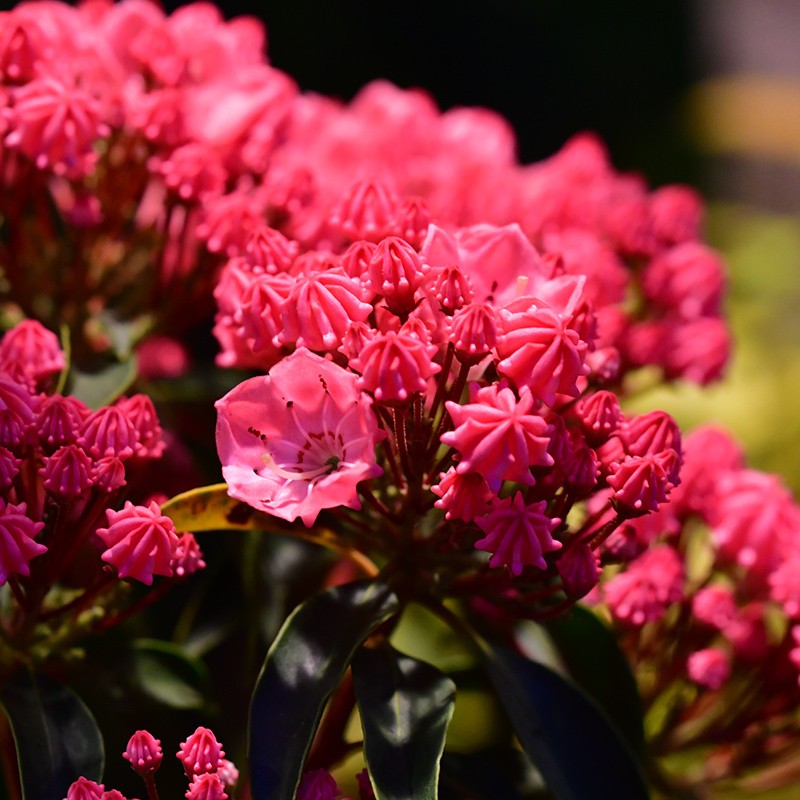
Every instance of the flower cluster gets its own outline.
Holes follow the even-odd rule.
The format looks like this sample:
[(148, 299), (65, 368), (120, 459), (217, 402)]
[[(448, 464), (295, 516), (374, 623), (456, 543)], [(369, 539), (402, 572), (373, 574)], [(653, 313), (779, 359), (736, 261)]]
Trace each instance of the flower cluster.
[[(155, 499), (142, 506), (125, 499), (122, 510), (115, 510), (125, 497), (126, 484), (162, 454), (166, 443), (151, 399), (142, 394), (121, 398), (113, 404), (92, 410), (76, 397), (54, 391), (55, 378), (66, 368), (64, 355), (55, 336), (36, 321), (26, 321), (9, 330), (0, 343), (0, 584), (8, 584), (15, 600), (3, 613), (3, 629), (22, 655), (37, 642), (47, 642), (51, 626), (72, 618), (115, 588), (121, 578), (130, 578), (151, 586), (154, 576), (184, 576), (204, 566), (199, 548), (191, 532), (178, 535), (170, 518), (163, 516)], [(102, 616), (89, 624), (106, 628), (112, 619)], [(41, 658), (49, 656), (46, 646)]]
[[(610, 386), (608, 357), (598, 359), (596, 315), (585, 277), (566, 273), (557, 260), (541, 255), (517, 226), (480, 225), (451, 232), (432, 224), (418, 249), (398, 236), (350, 244), (340, 256), (284, 258), (282, 269), (258, 250), (261, 267), (237, 255), (227, 266), (217, 290), (220, 305), (236, 305), (253, 336), (235, 340), (272, 367), (266, 376), (247, 379), (218, 402), (217, 444), (230, 495), (272, 515), (313, 525), (323, 509), (339, 517), (335, 528), (366, 552), (387, 554), (406, 547), (438, 554), (477, 548), (491, 555), (479, 572), (494, 583), (498, 595), (533, 614), (552, 613), (590, 590), (600, 574), (595, 560), (605, 539), (625, 520), (658, 510), (678, 483), (682, 444), (676, 423), (662, 411), (627, 418)], [(448, 574), (448, 591), (473, 592), (475, 581)], [(238, 301), (230, 281), (235, 272), (246, 284)]]
[[(711, 426), (697, 429), (685, 439), (682, 484), (654, 516), (625, 522), (605, 544), (610, 552), (648, 549), (616, 572), (610, 568), (594, 598), (606, 606), (621, 642), (636, 670), (644, 703), (657, 727), (652, 736), (663, 754), (713, 743), (714, 748), (703, 775), (694, 777), (707, 781), (724, 780), (755, 767), (792, 760), (798, 729), (795, 710), (800, 699), (798, 676), (800, 669), (800, 508), (777, 477), (747, 467), (739, 446), (726, 431)], [(659, 717), (664, 704), (670, 705), (667, 717)]]

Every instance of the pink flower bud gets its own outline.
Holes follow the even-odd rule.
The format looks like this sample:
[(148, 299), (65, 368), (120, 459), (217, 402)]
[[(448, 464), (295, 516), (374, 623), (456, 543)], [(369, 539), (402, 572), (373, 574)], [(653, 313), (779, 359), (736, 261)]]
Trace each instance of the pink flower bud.
[(599, 558), (585, 542), (579, 542), (566, 548), (555, 562), (557, 570), (561, 578), (565, 593), (569, 598), (577, 600), (585, 596), (597, 585), (600, 574)]
[(440, 371), (441, 367), (432, 360), (438, 349), (433, 345), (427, 345), (414, 336), (405, 333), (392, 331), (375, 336), (365, 343), (357, 358), (351, 362), (352, 368), (363, 373), (357, 382), (358, 388), (372, 393), (376, 401), (385, 405), (401, 405), (406, 403), (416, 394), (426, 391), (428, 378)]
[(649, 198), (649, 213), (652, 229), (656, 237), (667, 246), (699, 238), (703, 214), (703, 203), (697, 192), (690, 187), (679, 185), (668, 185), (653, 191)]
[(476, 363), (494, 348), (497, 340), (497, 316), (493, 306), (487, 303), (474, 303), (465, 306), (458, 310), (453, 317), (450, 337), (459, 360), (465, 363)]
[(126, 484), (125, 475), (125, 468), (123, 462), (119, 458), (112, 456), (102, 458), (95, 463), (94, 472), (94, 478), (95, 486), (105, 492), (110, 493), (120, 488)]
[(165, 447), (162, 430), (152, 401), (149, 396), (140, 393), (130, 397), (121, 398), (116, 404), (125, 414), (132, 424), (136, 431), (136, 441), (135, 454), (140, 457), (147, 458), (157, 458), (161, 456)]
[(708, 648), (692, 653), (687, 660), (687, 673), (690, 679), (696, 683), (714, 690), (719, 689), (729, 678), (731, 671), (731, 666), (727, 654), (718, 648)]
[(203, 554), (193, 534), (188, 532), (180, 534), (171, 559), (171, 566), (174, 575), (180, 578), (187, 576), (205, 568), (206, 564), (203, 560)]
[(101, 555), (102, 560), (112, 564), (117, 570), (120, 578), (133, 578), (151, 586), (154, 574), (172, 576), (171, 561), (178, 539), (171, 519), (161, 514), (159, 505), (152, 501), (148, 507), (134, 505), (127, 500), (122, 511), (107, 510), (109, 528), (97, 528), (97, 534), (109, 548)]
[(185, 202), (197, 202), (201, 197), (221, 195), (224, 190), (227, 173), (216, 150), (206, 144), (199, 142), (190, 142), (172, 151), (167, 158), (155, 160), (151, 166), (163, 179), (166, 186)]
[(204, 727), (198, 727), (180, 746), (177, 756), (182, 763), (187, 778), (206, 773), (215, 773), (225, 753), (212, 731)]
[(297, 793), (297, 800), (336, 800), (340, 793), (338, 785), (332, 775), (322, 768), (305, 772), (301, 778)]
[(4, 447), (0, 447), (0, 490), (6, 491), (11, 487), (16, 477), (19, 473), (19, 468), (21, 461), (11, 451)]
[(582, 427), (590, 445), (597, 446), (605, 441), (617, 430), (622, 418), (618, 399), (614, 393), (606, 390), (601, 390), (585, 396), (579, 400), (575, 407), (575, 412), (580, 420)]
[(659, 504), (665, 502), (672, 485), (658, 455), (628, 457), (620, 464), (608, 479), (608, 483), (614, 490), (614, 504), (621, 514), (638, 515), (657, 510)]
[(26, 576), (30, 574), (29, 562), (34, 558), (46, 552), (47, 547), (33, 540), (44, 527), (44, 522), (35, 522), (26, 515), (27, 506), (24, 502), (16, 505), (0, 500), (0, 585), (5, 584), (10, 574), (15, 573)]
[(363, 240), (358, 240), (350, 245), (342, 256), (341, 264), (342, 268), (347, 275), (355, 280), (362, 282), (366, 279), (369, 263), (375, 252), (377, 245), (371, 242)]
[(185, 794), (186, 800), (227, 800), (228, 796), (224, 790), (224, 785), (220, 777), (215, 773), (203, 773), (195, 776), (190, 785), (188, 790)]
[(455, 467), (451, 467), (447, 472), (440, 475), (439, 484), (432, 486), (431, 491), (440, 498), (434, 503), (435, 507), (446, 511), (445, 519), (459, 519), (466, 522), (470, 521), (488, 512), (491, 501), (495, 498), (495, 494), (490, 490), (484, 478), (477, 473), (458, 473)]
[(240, 772), (233, 763), (227, 759), (221, 758), (219, 764), (217, 774), (224, 785), (227, 788), (235, 787), (239, 779)]
[(71, 444), (59, 448), (52, 456), (46, 457), (40, 472), (44, 480), (44, 486), (50, 493), (59, 498), (73, 499), (79, 496), (93, 484), (93, 476), (94, 466), (91, 460), (79, 446)]
[(414, 296), (417, 289), (422, 283), (425, 277), (421, 260), (412, 246), (399, 237), (387, 237), (380, 242), (369, 264), (366, 288), (384, 297), (387, 306), (394, 314), (403, 315), (411, 311), (415, 304)]
[(125, 459), (133, 455), (139, 444), (138, 433), (133, 422), (120, 406), (105, 406), (92, 413), (84, 422), (82, 431), (77, 443), (95, 458), (101, 458), (109, 456)]
[(33, 427), (38, 405), (37, 398), (31, 395), (26, 388), (8, 376), (0, 374), (0, 445), (14, 451), (21, 445), (28, 431)]
[(91, 414), (90, 410), (77, 398), (58, 395), (52, 395), (45, 398), (38, 410), (36, 424), (41, 445), (46, 451), (51, 452), (62, 446), (74, 443), (82, 426), (83, 421)]
[(473, 392), (472, 403), (462, 405), (448, 401), (446, 405), (455, 429), (442, 435), (441, 441), (459, 451), (462, 456), (457, 468), (459, 472), (477, 472), (483, 476), (492, 490), (497, 492), (504, 480), (515, 481), (529, 485), (535, 483), (530, 471), (531, 466), (552, 466), (553, 460), (547, 451), (549, 440), (549, 426), (539, 414), (533, 412), (534, 399), (530, 391), (523, 391), (518, 401), (509, 386), (495, 384)]
[(328, 221), (330, 225), (351, 240), (364, 240), (376, 242), (394, 232), (396, 225), (395, 219), (397, 208), (397, 201), (386, 185), (376, 180), (363, 181), (359, 180), (350, 185), (345, 191), (344, 195), (331, 214)]
[(298, 254), (299, 248), (298, 243), (288, 239), (280, 232), (264, 224), (258, 226), (250, 233), (245, 246), (245, 259), (252, 267), (254, 272), (281, 273), (287, 271)]
[(23, 320), (6, 333), (0, 342), (0, 369), (14, 375), (24, 376), (36, 384), (40, 384), (62, 371), (65, 365), (65, 358), (57, 336), (35, 320)]
[(430, 292), (439, 304), (443, 312), (450, 315), (472, 301), (474, 294), (467, 276), (455, 264), (441, 267), (434, 268), (430, 277)]
[(129, 761), (133, 770), (142, 776), (154, 773), (161, 765), (163, 754), (160, 740), (156, 739), (146, 730), (138, 730), (131, 737), (123, 754), (124, 758)]
[(411, 244), (414, 248), (419, 248), (425, 238), (431, 219), (430, 213), (424, 200), (419, 197), (407, 197), (402, 200), (396, 212), (395, 228), (399, 236)]
[(513, 575), (520, 575), (525, 566), (533, 566), (543, 570), (547, 569), (547, 563), (544, 558), (545, 553), (556, 551), (562, 547), (561, 542), (554, 540), (551, 534), (562, 520), (546, 515), (546, 500), (526, 506), (521, 493), (517, 491), (513, 498), (506, 498), (497, 502), (489, 513), (475, 520), (486, 536), (475, 542), (475, 547), (493, 553), (488, 564), (492, 567), (507, 566)]
[(88, 779), (81, 777), (70, 785), (68, 790), (66, 800), (102, 800), (104, 788), (104, 786)]

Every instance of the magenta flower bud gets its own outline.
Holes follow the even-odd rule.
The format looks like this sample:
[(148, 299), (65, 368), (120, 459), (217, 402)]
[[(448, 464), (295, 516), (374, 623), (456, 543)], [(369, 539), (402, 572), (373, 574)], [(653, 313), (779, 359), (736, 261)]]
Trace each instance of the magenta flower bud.
[(607, 480), (614, 491), (613, 502), (619, 513), (629, 516), (636, 516), (657, 510), (659, 505), (667, 500), (668, 494), (672, 487), (667, 473), (658, 455), (627, 457)]
[(196, 232), (198, 237), (206, 242), (206, 246), (211, 253), (219, 253), (230, 258), (244, 255), (250, 235), (264, 224), (264, 204), (256, 197), (243, 191), (234, 192), (207, 200), (204, 204), (205, 217), (197, 227)]
[(395, 228), (399, 236), (411, 244), (414, 248), (419, 248), (426, 236), (431, 220), (430, 212), (424, 200), (419, 197), (406, 197), (401, 202), (396, 213)]
[(603, 590), (605, 598), (614, 617), (637, 626), (660, 619), (670, 604), (680, 601), (683, 597), (684, 567), (679, 555), (669, 545), (663, 544), (646, 551), (629, 565), (626, 571), (619, 573), (604, 585)]
[(330, 226), (350, 240), (364, 240), (376, 242), (394, 232), (396, 227), (397, 200), (385, 184), (377, 180), (360, 180), (353, 183), (346, 189), (342, 198), (332, 212), (328, 220)]
[(415, 292), (425, 278), (422, 262), (413, 247), (401, 238), (392, 236), (381, 240), (369, 264), (366, 284), (369, 290), (384, 297), (387, 306), (394, 314), (405, 315), (415, 307)]
[(180, 746), (177, 756), (183, 765), (186, 776), (190, 779), (197, 775), (216, 772), (225, 753), (212, 731), (204, 727), (198, 727)]
[(21, 85), (30, 81), (34, 78), (41, 61), (47, 50), (48, 43), (45, 34), (31, 17), (11, 11), (2, 22), (0, 29), (0, 73), (5, 79), (4, 83)]
[(322, 768), (305, 772), (302, 776), (297, 791), (297, 800), (336, 800), (340, 794), (339, 788), (335, 780), (331, 774)]
[(228, 796), (224, 791), (225, 785), (217, 773), (203, 773), (195, 776), (190, 785), (188, 790), (185, 794), (186, 800), (227, 800)]
[(465, 306), (456, 312), (453, 318), (450, 338), (454, 345), (456, 354), (463, 363), (476, 363), (495, 347), (497, 340), (497, 316), (494, 307), (487, 303), (478, 303)]
[(581, 398), (575, 406), (575, 411), (581, 423), (582, 428), (590, 445), (595, 446), (602, 444), (617, 430), (622, 419), (622, 415), (617, 397), (614, 393), (606, 390), (601, 390)]
[(530, 471), (531, 466), (552, 466), (553, 460), (547, 451), (549, 443), (549, 426), (542, 416), (534, 412), (535, 399), (529, 391), (522, 391), (519, 401), (511, 388), (502, 384), (495, 384), (473, 391), (472, 402), (464, 405), (448, 401), (446, 407), (455, 429), (442, 435), (441, 441), (463, 454), (457, 468), (460, 473), (477, 472), (485, 478), (492, 491), (498, 492), (503, 481), (514, 481), (528, 485), (534, 485), (534, 479)]
[(458, 266), (454, 265), (443, 266), (432, 269), (430, 292), (438, 302), (443, 312), (450, 315), (470, 303), (474, 295), (469, 279)]
[(227, 759), (221, 758), (219, 764), (217, 774), (226, 788), (235, 787), (239, 779), (239, 771), (233, 763)]
[(5, 491), (10, 488), (19, 472), (19, 467), (21, 462), (11, 451), (4, 447), (0, 447), (0, 490)]
[(102, 800), (127, 800), (123, 794), (118, 790), (112, 789), (103, 792), (102, 796)]
[(77, 398), (58, 395), (51, 395), (44, 399), (37, 413), (36, 424), (40, 443), (45, 450), (52, 452), (62, 446), (71, 444), (75, 442), (83, 422), (92, 412)]
[(627, 454), (635, 456), (642, 456), (648, 454), (654, 454), (670, 448), (681, 454), (681, 435), (678, 425), (667, 412), (656, 410), (628, 419), (622, 426), (621, 434)]
[(366, 279), (369, 263), (375, 252), (377, 245), (371, 242), (364, 240), (359, 240), (352, 243), (347, 249), (342, 256), (341, 263), (342, 268), (347, 275), (355, 280), (362, 282)]
[(83, 430), (78, 439), (78, 444), (96, 459), (111, 456), (123, 459), (129, 458), (135, 451), (139, 445), (138, 435), (135, 425), (121, 406), (107, 406), (99, 409), (91, 414), (84, 423)]
[(122, 511), (107, 510), (109, 528), (97, 528), (97, 534), (109, 548), (101, 555), (102, 560), (112, 564), (117, 570), (120, 578), (130, 577), (151, 586), (154, 574), (170, 577), (172, 573), (171, 561), (178, 539), (171, 519), (161, 514), (159, 505), (152, 501), (148, 507), (134, 505), (127, 500)]
[(695, 618), (699, 621), (720, 630), (726, 628), (734, 619), (736, 615), (736, 603), (731, 589), (721, 585), (711, 585), (698, 590), (692, 600), (692, 611)]
[(338, 269), (310, 275), (298, 280), (282, 307), (283, 330), (278, 337), (282, 343), (292, 343), (317, 351), (333, 350), (339, 347), (351, 322), (365, 322), (372, 311), (372, 306), (364, 301), (361, 285)]
[(156, 458), (162, 455), (165, 445), (163, 438), (163, 432), (159, 422), (155, 408), (149, 396), (140, 393), (131, 397), (121, 398), (115, 405), (123, 411), (135, 428), (137, 441), (135, 452), (137, 456), (149, 458)]
[(227, 173), (216, 150), (207, 144), (199, 142), (191, 142), (174, 149), (166, 159), (158, 159), (151, 161), (152, 167), (163, 179), (166, 186), (178, 195), (180, 199), (186, 202), (198, 202), (202, 197), (221, 195), (224, 191)]
[(452, 466), (447, 472), (440, 475), (439, 484), (432, 486), (431, 491), (440, 498), (434, 503), (435, 507), (444, 510), (446, 519), (458, 519), (468, 522), (488, 512), (492, 501), (496, 496), (490, 489), (484, 478), (479, 473), (460, 473)]
[(104, 790), (104, 786), (88, 779), (81, 777), (70, 785), (65, 800), (102, 800)]
[(287, 239), (280, 231), (263, 224), (255, 227), (248, 237), (245, 247), (245, 260), (250, 264), (255, 273), (282, 273), (289, 269), (299, 252), (299, 246), (297, 242)]
[(43, 478), (45, 489), (58, 498), (73, 499), (78, 497), (94, 483), (94, 464), (82, 449), (76, 445), (70, 444), (59, 448), (53, 455), (44, 459), (44, 465), (39, 471)]
[(565, 593), (572, 599), (577, 600), (585, 596), (597, 585), (600, 574), (599, 560), (595, 552), (585, 542), (578, 542), (566, 548), (556, 561), (556, 568), (561, 578)]
[(488, 563), (492, 567), (506, 566), (515, 577), (521, 574), (525, 566), (533, 566), (543, 570), (548, 569), (544, 554), (558, 550), (562, 547), (561, 542), (554, 540), (551, 534), (561, 521), (546, 515), (546, 500), (526, 506), (521, 492), (516, 492), (513, 498), (506, 498), (498, 501), (489, 513), (474, 520), (486, 536), (475, 542), (475, 547), (493, 553)]
[(29, 429), (33, 427), (36, 412), (38, 408), (38, 400), (25, 387), (9, 377), (0, 376), (0, 445), (5, 447), (12, 451), (22, 444)]
[(146, 730), (138, 730), (132, 735), (122, 756), (129, 761), (133, 770), (142, 777), (153, 773), (160, 767), (163, 756), (160, 740), (156, 739)]
[(60, 81), (54, 77), (48, 76), (32, 81), (16, 90), (9, 124), (10, 130), (5, 139), (6, 146), (20, 151), (33, 161), (38, 169), (51, 171), (69, 178), (81, 178), (90, 172), (98, 157), (94, 150), (95, 141), (110, 131), (101, 119), (102, 111), (100, 102), (83, 89)]
[(6, 333), (0, 342), (0, 368), (11, 374), (25, 376), (35, 384), (39, 384), (64, 370), (65, 358), (57, 336), (35, 320), (23, 320)]
[(708, 648), (692, 653), (687, 660), (687, 673), (690, 679), (700, 685), (715, 690), (719, 689), (728, 679), (731, 673), (731, 667), (728, 655), (718, 648)]
[(652, 192), (648, 199), (650, 222), (654, 235), (664, 244), (668, 246), (692, 240), (696, 240), (699, 236), (704, 211), (702, 199), (695, 190), (687, 186), (677, 185), (667, 185)]
[(360, 389), (373, 393), (376, 401), (385, 405), (401, 405), (406, 403), (416, 394), (425, 392), (428, 378), (440, 371), (441, 367), (432, 360), (437, 351), (436, 346), (425, 343), (418, 338), (407, 333), (390, 331), (376, 336), (364, 345), (358, 357), (351, 362), (352, 368), (362, 373), (356, 384)]
[(173, 553), (171, 563), (173, 574), (178, 577), (184, 577), (194, 573), (204, 568), (206, 564), (202, 558), (203, 554), (193, 534), (188, 531), (179, 535), (178, 540)]
[(16, 505), (0, 500), (0, 585), (5, 584), (10, 574), (15, 573), (27, 576), (30, 572), (29, 564), (32, 559), (46, 552), (48, 548), (34, 540), (44, 526), (44, 522), (35, 522), (26, 515), (27, 506), (24, 502)]
[(112, 456), (99, 459), (94, 466), (94, 476), (95, 486), (105, 492), (110, 493), (125, 485), (125, 468), (123, 463), (119, 458)]

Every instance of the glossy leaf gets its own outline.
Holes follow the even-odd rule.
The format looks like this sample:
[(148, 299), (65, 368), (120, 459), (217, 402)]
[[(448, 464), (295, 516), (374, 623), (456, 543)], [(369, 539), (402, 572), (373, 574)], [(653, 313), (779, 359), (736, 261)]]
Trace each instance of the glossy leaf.
[(610, 629), (590, 610), (576, 605), (567, 613), (546, 623), (546, 627), (556, 646), (570, 675), (598, 704), (616, 726), (628, 745), (641, 758), (645, 752), (645, 736), (640, 698), (635, 680), (626, 659)]
[(522, 745), (540, 772), (556, 800), (619, 800), (645, 800), (649, 795), (638, 764), (630, 750), (602, 711), (579, 687), (548, 668), (504, 648), (483, 643), (489, 676)]
[(453, 713), (456, 685), (440, 671), (428, 664), (403, 654), (386, 645), (378, 648), (362, 648), (352, 662), (354, 686), (364, 733), (364, 751), (377, 800), (436, 800), (440, 760), (443, 753), (447, 728)]
[(204, 687), (206, 680), (205, 668), (202, 663), (190, 657), (180, 646), (160, 640), (139, 639), (133, 643), (132, 663), (136, 680), (142, 692), (167, 707), (178, 709), (199, 709), (205, 704)]
[(101, 780), (104, 761), (103, 740), (94, 718), (88, 708), (70, 688), (54, 681), (45, 675), (21, 670), (1, 686), (0, 699), (10, 722), (16, 747), (24, 800), (52, 800), (65, 797), (70, 784), (82, 776), (97, 781)]
[(377, 581), (360, 581), (329, 589), (311, 598), (297, 608), (285, 622), (269, 650), (257, 682), (250, 708), (249, 757), (253, 800), (293, 800), (307, 754), (328, 698), (340, 682), (357, 649), (372, 632), (398, 610), (399, 602), (387, 585)]

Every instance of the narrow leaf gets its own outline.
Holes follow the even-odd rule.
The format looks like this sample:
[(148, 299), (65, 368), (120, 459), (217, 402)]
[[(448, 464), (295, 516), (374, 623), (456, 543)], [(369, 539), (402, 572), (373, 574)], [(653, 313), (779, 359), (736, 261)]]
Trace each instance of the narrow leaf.
[(593, 698), (616, 726), (628, 745), (639, 758), (643, 757), (646, 748), (641, 703), (636, 683), (628, 663), (615, 637), (607, 626), (590, 610), (576, 605), (567, 613), (545, 624), (573, 680)]
[(455, 698), (455, 684), (433, 666), (405, 655), (387, 645), (379, 648), (362, 648), (352, 662), (354, 686), (364, 733), (364, 750), (369, 770), (378, 800), (436, 800), (440, 760), (443, 753), (447, 728), (452, 716)]
[(50, 800), (65, 797), (70, 784), (82, 776), (95, 781), (102, 780), (104, 753), (102, 737), (92, 714), (76, 694), (69, 688), (54, 681), (45, 675), (21, 669), (1, 687), (0, 699), (10, 722), (16, 747), (24, 800)]
[(523, 747), (541, 773), (555, 800), (619, 800), (645, 800), (649, 795), (637, 762), (620, 736), (597, 705), (577, 686), (543, 665), (501, 647), (483, 643), (489, 676)]
[(311, 598), (297, 608), (285, 622), (269, 650), (257, 682), (251, 704), (249, 730), (249, 757), (253, 800), (293, 800), (306, 756), (328, 698), (340, 682), (357, 649), (374, 630), (398, 610), (399, 602), (387, 585), (377, 581), (360, 581), (329, 589)]
[(204, 689), (207, 679), (204, 664), (190, 657), (181, 646), (165, 641), (146, 639), (138, 639), (133, 644), (132, 662), (135, 678), (141, 691), (167, 707), (178, 709), (200, 709), (205, 703)]

